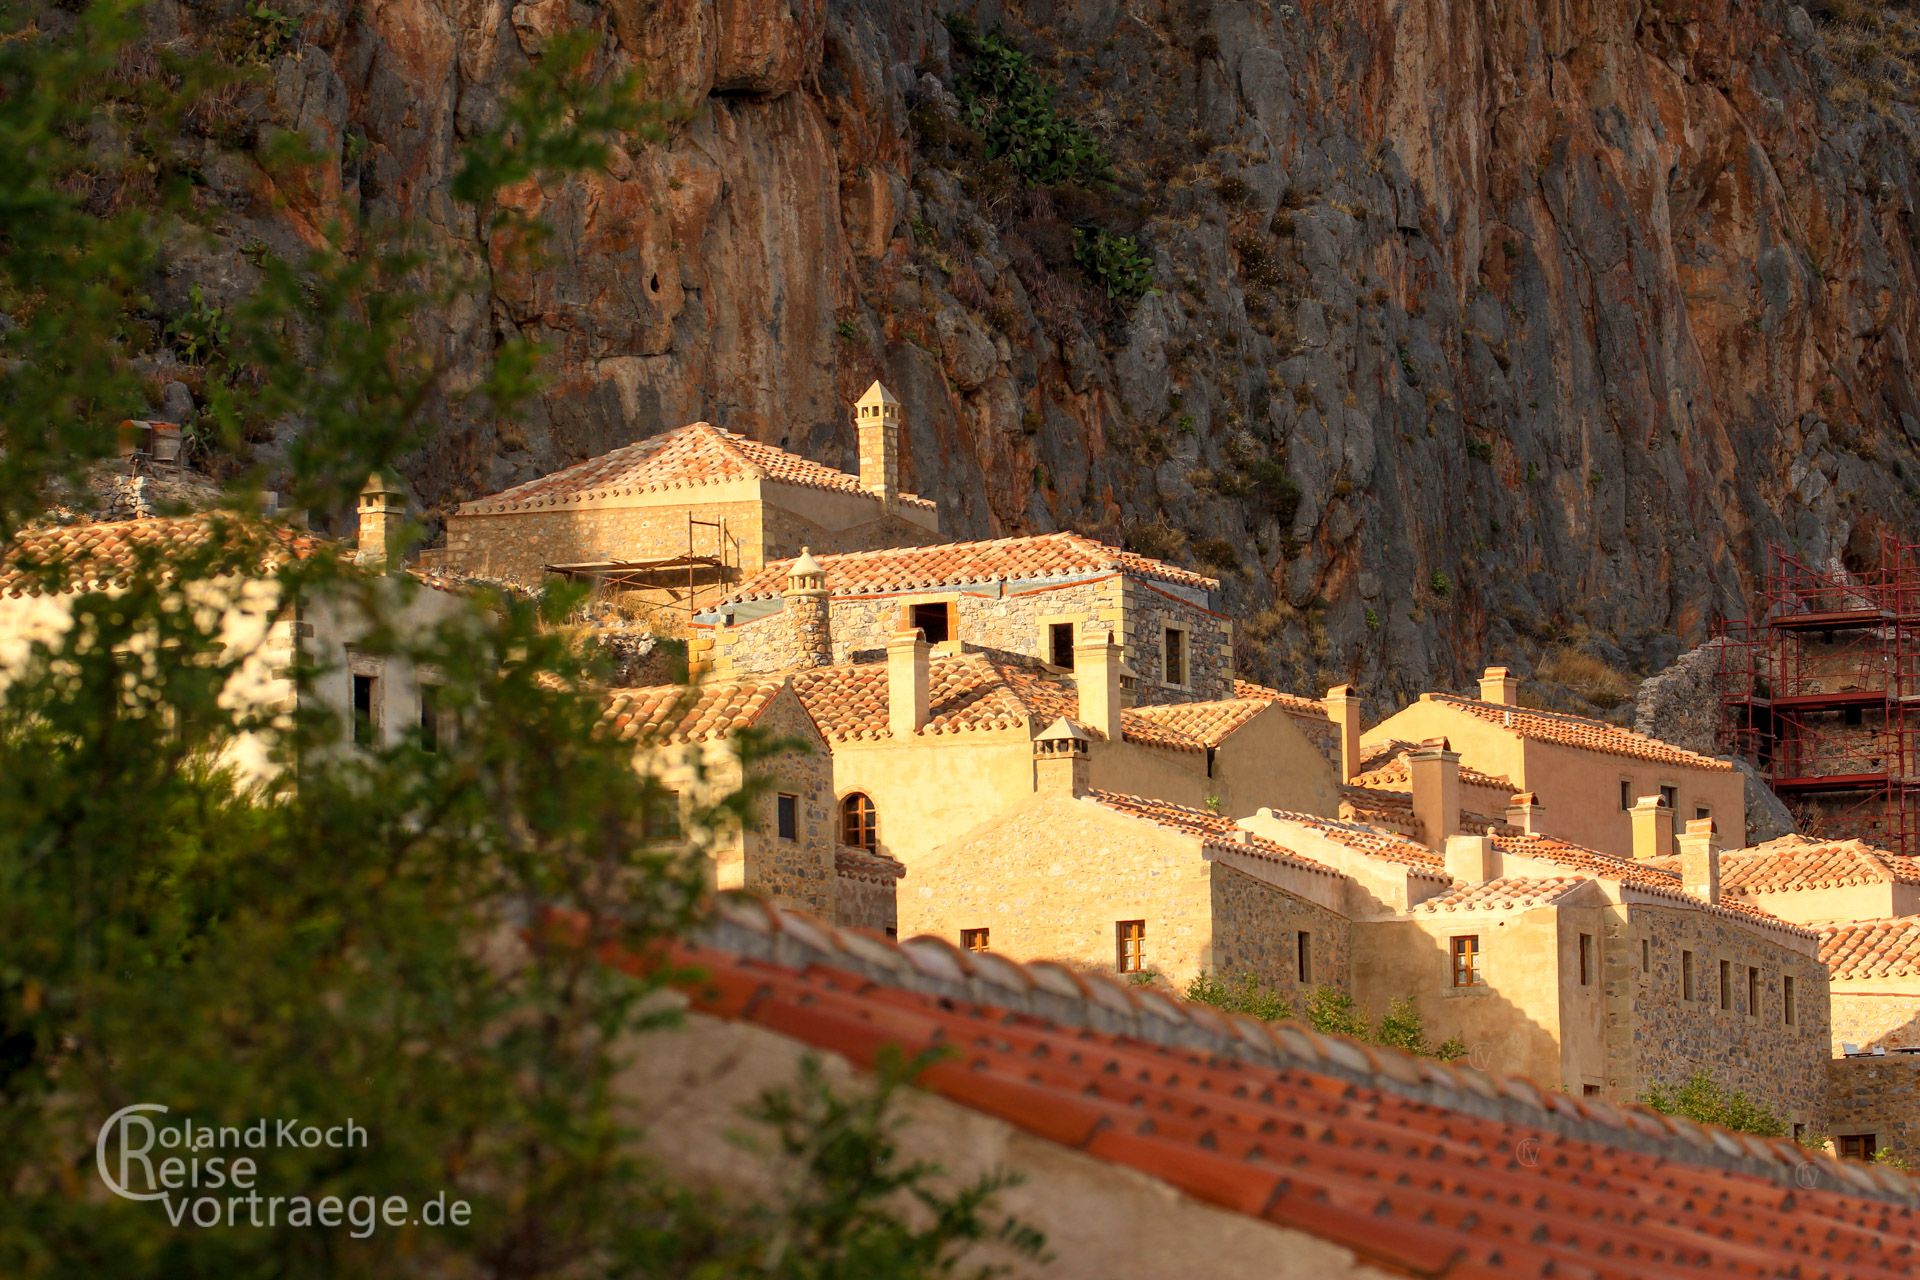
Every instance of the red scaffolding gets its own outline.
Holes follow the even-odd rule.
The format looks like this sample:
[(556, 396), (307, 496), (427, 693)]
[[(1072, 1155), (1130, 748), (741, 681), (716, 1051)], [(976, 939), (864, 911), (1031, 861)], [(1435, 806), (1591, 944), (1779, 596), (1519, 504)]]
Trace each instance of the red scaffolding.
[(1721, 747), (1750, 761), (1792, 811), (1805, 834), (1826, 838), (1857, 837), (1902, 854), (1920, 854), (1920, 778), (1915, 767), (1920, 725), (1920, 546), (1885, 538), (1875, 567), (1855, 572), (1811, 566), (1778, 546), (1771, 548), (1766, 572), (1749, 618), (1722, 622), (1717, 631)]

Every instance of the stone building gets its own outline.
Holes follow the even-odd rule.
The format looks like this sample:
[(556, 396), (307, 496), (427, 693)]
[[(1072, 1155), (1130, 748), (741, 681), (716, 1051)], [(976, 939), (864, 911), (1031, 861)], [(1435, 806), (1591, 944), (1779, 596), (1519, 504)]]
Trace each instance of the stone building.
[(900, 489), (902, 424), (899, 403), (876, 381), (854, 407), (861, 471), (854, 476), (703, 421), (624, 446), (487, 497), (464, 503), (448, 518), (445, 544), (433, 562), (454, 571), (534, 584), (552, 572), (586, 579), (685, 611), (705, 603), (778, 558), (795, 555), (806, 544), (824, 552), (910, 545), (935, 540), (939, 526), (936, 504)]
[(874, 661), (883, 655), (891, 635), (917, 627), (939, 654), (975, 650), (1024, 657), (1064, 672), (1073, 670), (1079, 636), (1091, 627), (1111, 631), (1122, 648), (1121, 686), (1136, 704), (1222, 700), (1236, 697), (1230, 622), (1222, 612), (1218, 580), (1067, 531), (1037, 536), (806, 557), (823, 571), (830, 615), (831, 648), (817, 653), (794, 623), (791, 582), (795, 561), (775, 562), (695, 618), (693, 661), (719, 674), (782, 670), (802, 665)]
[(1429, 692), (1363, 734), (1363, 747), (1375, 749), (1396, 742), (1448, 738), (1466, 766), (1537, 797), (1544, 809), (1545, 832), (1600, 851), (1626, 856), (1634, 849), (1634, 809), (1641, 797), (1658, 796), (1679, 820), (1713, 819), (1729, 845), (1745, 843), (1743, 781), (1729, 761), (1698, 754), (1603, 721), (1519, 705), (1519, 684), (1504, 667), (1489, 667), (1481, 679), (1479, 698)]

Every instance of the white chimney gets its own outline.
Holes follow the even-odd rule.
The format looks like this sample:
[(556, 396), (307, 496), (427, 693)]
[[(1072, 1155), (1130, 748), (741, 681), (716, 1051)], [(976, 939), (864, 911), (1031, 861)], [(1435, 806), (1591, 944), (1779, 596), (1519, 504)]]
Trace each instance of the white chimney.
[(1077, 797), (1085, 794), (1088, 786), (1088, 759), (1089, 737), (1081, 728), (1063, 717), (1058, 719), (1034, 739), (1035, 773), (1035, 791), (1039, 794), (1066, 797)]
[(895, 633), (888, 642), (888, 682), (889, 728), (895, 738), (909, 738), (928, 724), (930, 704), (930, 648), (918, 628)]
[(1524, 792), (1513, 795), (1505, 813), (1506, 823), (1529, 835), (1544, 835), (1543, 816), (1544, 807), (1535, 792)]
[(1110, 630), (1102, 628), (1091, 632), (1083, 632), (1076, 641), (1074, 651), (1074, 674), (1078, 703), (1077, 712), (1080, 723), (1111, 741), (1121, 739), (1121, 654)]
[(1427, 740), (1407, 754), (1412, 790), (1414, 817), (1422, 841), (1433, 850), (1443, 849), (1449, 837), (1460, 832), (1461, 802), (1458, 753), (1451, 750), (1449, 741), (1442, 737)]
[(1489, 836), (1456, 834), (1448, 838), (1443, 845), (1447, 874), (1454, 879), (1469, 884), (1482, 884), (1498, 877), (1499, 854), (1493, 838)]

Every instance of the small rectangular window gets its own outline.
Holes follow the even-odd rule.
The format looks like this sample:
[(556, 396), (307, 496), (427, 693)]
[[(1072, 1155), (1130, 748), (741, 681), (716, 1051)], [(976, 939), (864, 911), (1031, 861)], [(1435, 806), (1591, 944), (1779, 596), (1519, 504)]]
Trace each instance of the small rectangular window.
[(1144, 967), (1144, 952), (1145, 924), (1143, 920), (1116, 922), (1116, 963), (1118, 972), (1135, 973), (1142, 972)]
[(985, 927), (961, 930), (961, 945), (964, 950), (971, 952), (984, 952), (990, 949), (989, 936), (991, 931)]
[(1299, 982), (1307, 984), (1312, 982), (1312, 951), (1311, 934), (1305, 930), (1297, 933), (1296, 947), (1297, 955), (1297, 973)]
[(1798, 1144), (1804, 1141), (1806, 1130), (1806, 1124), (1803, 1122), (1793, 1122), (1791, 1131), (1793, 1140)]
[(1050, 661), (1054, 666), (1071, 670), (1074, 666), (1074, 627), (1072, 623), (1055, 623), (1049, 625), (1049, 639)]
[(1862, 1161), (1872, 1161), (1877, 1153), (1877, 1134), (1863, 1134), (1841, 1135), (1838, 1139), (1839, 1154), (1841, 1158)]
[(1681, 984), (1681, 998), (1685, 1001), (1690, 1001), (1696, 998), (1696, 992), (1694, 968), (1694, 953), (1689, 950), (1682, 950)]
[(1796, 979), (1791, 976), (1782, 976), (1782, 1007), (1784, 1024), (1789, 1026), (1796, 1025)]
[(422, 684), (419, 689), (420, 706), (419, 727), (421, 747), (427, 752), (437, 752), (440, 743), (441, 713), (438, 703), (439, 691), (437, 687), (429, 684)]
[(948, 641), (952, 635), (952, 605), (947, 602), (918, 604), (911, 606), (911, 625), (921, 631), (926, 642), (930, 644), (939, 644)]
[(1848, 727), (1859, 727), (1863, 722), (1862, 708), (1858, 706), (1849, 706), (1843, 709), (1843, 722)]
[(1579, 985), (1588, 986), (1592, 984), (1593, 950), (1592, 946), (1593, 940), (1592, 935), (1582, 932), (1578, 938)]
[(1695, 820), (1710, 820), (1712, 815), (1710, 808), (1703, 806), (1696, 806), (1695, 813)]
[(1677, 811), (1677, 788), (1670, 785), (1662, 785), (1659, 789), (1659, 793), (1663, 802), (1669, 810)]
[(372, 746), (377, 744), (377, 718), (379, 691), (379, 678), (374, 675), (357, 673), (352, 676), (353, 722), (353, 740), (359, 746)]
[(1602, 1091), (1602, 1086), (1590, 1083), (1584, 1083), (1582, 1089), (1583, 1096), (1591, 1097), (1600, 1095)]
[(1718, 965), (1719, 993), (1719, 1007), (1723, 1010), (1729, 1010), (1731, 1006), (1732, 991), (1731, 980), (1731, 966), (1729, 961), (1721, 960)]
[(1452, 936), (1450, 943), (1452, 986), (1457, 988), (1481, 986), (1484, 982), (1479, 963), (1480, 949), (1478, 935)]
[(1628, 811), (1634, 808), (1635, 800), (1633, 793), (1633, 785), (1630, 779), (1622, 779), (1619, 784), (1619, 801), (1621, 810)]
[(1643, 973), (1651, 973), (1650, 940), (1643, 938), (1641, 942), (1641, 966)]
[(1749, 966), (1747, 970), (1747, 1013), (1749, 1017), (1757, 1016), (1759, 1001), (1759, 971), (1757, 967)]
[(1184, 686), (1187, 682), (1187, 639), (1185, 630), (1168, 626), (1164, 632), (1164, 678), (1167, 685)]
[(798, 840), (798, 796), (793, 794), (779, 793), (776, 799), (777, 829), (779, 838), (787, 840)]

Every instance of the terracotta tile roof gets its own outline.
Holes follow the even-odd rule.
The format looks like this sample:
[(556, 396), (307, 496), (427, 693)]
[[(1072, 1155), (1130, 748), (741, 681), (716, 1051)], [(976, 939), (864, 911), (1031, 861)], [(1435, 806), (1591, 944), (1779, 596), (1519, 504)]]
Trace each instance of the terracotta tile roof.
[(1920, 915), (1826, 926), (1820, 930), (1820, 957), (1833, 981), (1920, 976)]
[(1325, 701), (1278, 690), (1236, 678), (1234, 682), (1234, 694), (1236, 698), (1275, 702), (1293, 714), (1318, 719), (1327, 719), (1327, 711)]
[(15, 597), (70, 591), (87, 591), (122, 585), (144, 569), (164, 572), (167, 566), (197, 553), (218, 548), (220, 565), (236, 572), (262, 572), (291, 558), (302, 559), (329, 545), (324, 539), (284, 525), (213, 512), (192, 515), (42, 526), (24, 531), (0, 555), (0, 595)]
[[(1406, 827), (1402, 833), (1418, 839), (1420, 833), (1414, 829), (1413, 797), (1410, 791), (1349, 784), (1341, 788), (1343, 808), (1343, 816), (1359, 821), (1381, 823), (1398, 828)], [(1462, 832), (1469, 834), (1520, 834), (1519, 829), (1511, 826), (1502, 818), (1462, 810), (1460, 817)]]
[(1208, 847), (1235, 853), (1254, 855), (1318, 874), (1338, 876), (1338, 872), (1310, 859), (1302, 857), (1271, 839), (1253, 834), (1241, 828), (1231, 817), (1144, 797), (1093, 789), (1087, 796), (1104, 807), (1199, 839)]
[[(1723, 852), (1720, 859), (1722, 891), (1749, 894), (1790, 892), (1887, 883), (1920, 884), (1920, 870), (1910, 858), (1883, 850), (1860, 840), (1823, 841), (1799, 835), (1790, 835), (1758, 845)], [(1678, 870), (1679, 858), (1670, 856), (1656, 861)]]
[(1361, 821), (1327, 817), (1291, 811), (1262, 810), (1278, 819), (1311, 828), (1319, 836), (1360, 852), (1428, 872), (1444, 872), (1445, 860), (1441, 855), (1409, 838), (1403, 833)]
[(691, 686), (676, 684), (608, 690), (603, 722), (623, 737), (661, 744), (678, 744), (711, 741), (752, 725), (784, 686), (781, 678), (716, 679)]
[[(1012, 729), (1050, 724), (1058, 718), (1078, 720), (1078, 694), (1071, 681), (1029, 659), (971, 652), (929, 659), (929, 719), (924, 735)], [(878, 661), (814, 668), (794, 673), (795, 690), (829, 741), (890, 739), (886, 662)], [(1122, 735), (1126, 741), (1173, 750), (1200, 751), (1217, 744), (1265, 705), (1227, 701), (1121, 710)]]
[[(1218, 580), (1069, 531), (1044, 535), (815, 556), (825, 572), (829, 591), (837, 597), (1075, 578), (1114, 572), (1204, 590), (1218, 589)], [(777, 597), (785, 590), (792, 560), (772, 562), (727, 597), (722, 604)]]
[[(757, 478), (799, 486), (858, 494), (879, 500), (862, 485), (858, 477), (703, 421), (634, 442), (501, 492), (462, 504), (456, 514), (466, 515), (546, 509), (593, 500)], [(932, 508), (932, 502), (905, 494), (899, 500)]]
[(1529, 909), (1547, 904), (1589, 881), (1588, 876), (1528, 878), (1504, 877), (1478, 884), (1461, 886), (1448, 893), (1417, 904), (1413, 910), (1424, 913), (1485, 912)]
[(1814, 938), (1814, 931), (1788, 922), (1738, 898), (1723, 897), (1717, 906), (1686, 893), (1678, 873), (1655, 865), (1656, 860), (1625, 859), (1548, 836), (1534, 835), (1496, 835), (1496, 847), (1502, 852), (1545, 861), (1617, 883), (1654, 896), (1670, 899), (1700, 910), (1767, 927), (1802, 938)]
[(1759, 1139), (1478, 1071), (1314, 1033), (1294, 1023), (1260, 1023), (1043, 963), (1022, 965), (927, 938), (902, 945), (731, 898), (716, 921), (670, 958), (701, 973), (682, 987), (697, 1013), (753, 1025), (871, 1070), (883, 1052), (946, 1051), (917, 1081), (924, 1090), (1103, 1163), (1128, 1167), (1202, 1203), (1336, 1243), (1379, 1270), (1419, 1276), (1580, 1276), (1622, 1280), (1685, 1275), (1908, 1276), (1920, 1240), (1915, 1181), (1893, 1170), (1807, 1152), (1785, 1139)]
[(890, 883), (904, 878), (907, 873), (903, 864), (891, 855), (852, 846), (838, 845), (835, 850), (835, 875), (843, 878)]
[[(1355, 785), (1388, 790), (1408, 791), (1411, 787), (1411, 770), (1406, 758), (1407, 752), (1417, 749), (1420, 744), (1394, 739), (1365, 750), (1360, 761), (1360, 772), (1351, 780)], [(1462, 784), (1497, 789), (1510, 796), (1519, 790), (1509, 779), (1473, 768), (1462, 761), (1459, 767), (1459, 777)]]
[(1732, 763), (1698, 754), (1604, 721), (1559, 712), (1509, 706), (1447, 694), (1424, 693), (1421, 700), (1452, 706), (1485, 722), (1501, 726), (1524, 738), (1665, 764), (1719, 771), (1732, 771)]

